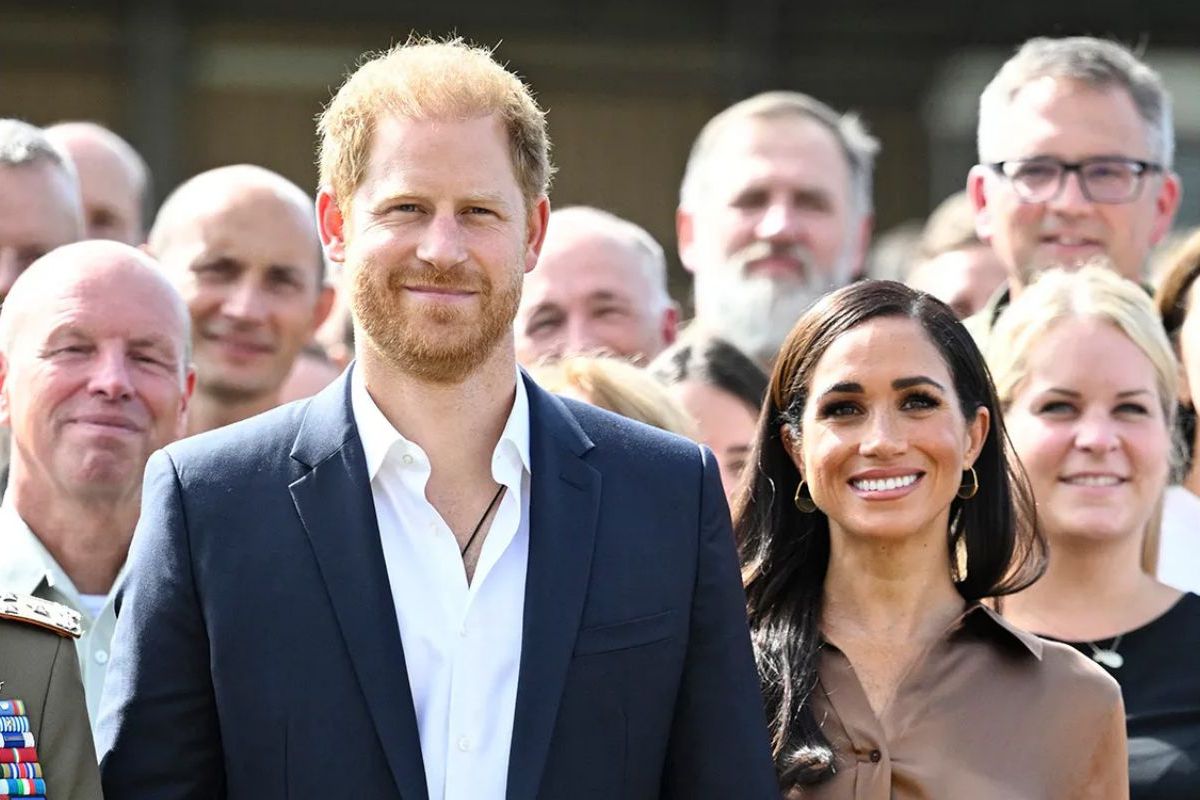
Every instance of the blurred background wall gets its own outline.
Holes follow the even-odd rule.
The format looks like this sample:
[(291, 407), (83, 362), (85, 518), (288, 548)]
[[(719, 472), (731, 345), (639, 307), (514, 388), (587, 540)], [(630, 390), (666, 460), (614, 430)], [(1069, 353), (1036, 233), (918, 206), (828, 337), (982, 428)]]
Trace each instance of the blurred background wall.
[[(492, 46), (531, 83), (548, 112), (558, 174), (552, 195), (554, 205), (585, 203), (610, 209), (647, 227), (673, 252), (673, 218), (680, 178), (691, 142), (705, 120), (731, 102), (761, 89), (786, 88), (808, 92), (839, 109), (858, 111), (883, 143), (876, 179), (877, 232), (924, 215), (943, 197), (959, 188), (973, 159), (977, 93), (1017, 44), (1033, 35), (1088, 34), (1113, 37), (1139, 48), (1164, 75), (1177, 105), (1178, 164), (1186, 189), (1178, 227), (1200, 225), (1200, 3), (1177, 0), (1090, 0), (817, 3), (788, 0), (529, 0), (517, 3), (476, 0), (414, 3), (391, 0), (148, 0), (14, 3), (0, 0), (0, 113), (44, 125), (64, 119), (94, 119), (123, 134), (142, 151), (154, 170), (156, 200), (192, 173), (224, 163), (253, 162), (279, 171), (306, 187), (315, 186), (313, 118), (361, 53), (404, 40), (413, 31), (439, 36), (454, 32)], [(674, 264), (676, 296), (687, 296), (686, 279)]]

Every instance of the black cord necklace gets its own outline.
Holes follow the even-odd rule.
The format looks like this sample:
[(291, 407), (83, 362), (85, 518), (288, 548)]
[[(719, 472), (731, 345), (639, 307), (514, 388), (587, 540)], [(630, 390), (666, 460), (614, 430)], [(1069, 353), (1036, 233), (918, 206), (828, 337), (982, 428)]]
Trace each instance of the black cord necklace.
[(501, 484), (476, 525), (466, 544), (462, 549), (460, 555), (464, 557), (482, 528), (485, 521), (506, 489), (505, 485)]

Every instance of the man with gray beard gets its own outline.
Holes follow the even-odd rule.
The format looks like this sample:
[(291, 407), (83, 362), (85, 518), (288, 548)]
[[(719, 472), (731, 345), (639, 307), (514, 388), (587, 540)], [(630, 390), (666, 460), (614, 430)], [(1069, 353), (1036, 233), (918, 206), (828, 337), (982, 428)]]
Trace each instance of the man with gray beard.
[(694, 276), (695, 322), (731, 342), (768, 369), (799, 315), (819, 296), (859, 278), (873, 227), (871, 189), (874, 160), (880, 146), (853, 114), (842, 115), (815, 99), (799, 93), (777, 91), (757, 95), (733, 105), (708, 122), (694, 144), (685, 170), (676, 222), (681, 262)]

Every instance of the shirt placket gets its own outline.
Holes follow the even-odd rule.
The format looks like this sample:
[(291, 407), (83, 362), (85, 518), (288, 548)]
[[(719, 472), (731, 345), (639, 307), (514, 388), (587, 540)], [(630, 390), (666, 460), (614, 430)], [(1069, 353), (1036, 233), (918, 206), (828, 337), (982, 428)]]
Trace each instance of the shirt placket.
[(854, 764), (839, 764), (839, 769), (854, 769), (854, 800), (889, 800), (891, 796), (892, 768), (884, 727), (874, 713), (849, 660), (835, 647), (826, 643), (822, 661), (820, 690), (824, 691), (830, 705), (837, 717), (855, 760)]

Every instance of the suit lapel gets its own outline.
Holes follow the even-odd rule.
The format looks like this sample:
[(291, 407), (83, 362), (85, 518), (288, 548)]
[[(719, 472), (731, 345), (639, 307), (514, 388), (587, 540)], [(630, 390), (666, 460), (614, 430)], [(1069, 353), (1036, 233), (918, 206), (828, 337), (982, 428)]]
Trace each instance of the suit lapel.
[(311, 400), (291, 455), (310, 470), (289, 487), (317, 560), (328, 595), (395, 782), (404, 800), (429, 800), (415, 713), (363, 452), (351, 411), (349, 372)]
[(601, 475), (580, 458), (593, 445), (563, 403), (526, 379), (530, 404), (531, 488), (530, 511), (530, 543), (525, 596), (522, 650), (508, 776), (507, 800), (534, 800), (540, 785), (577, 632), (579, 628), (588, 584), (600, 501)]

